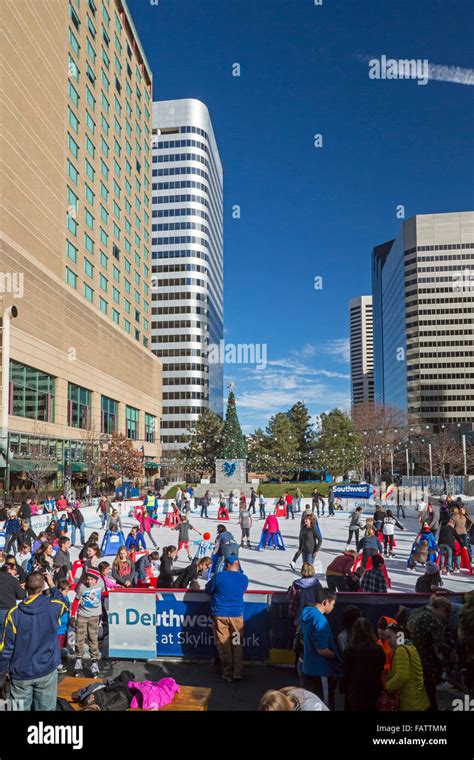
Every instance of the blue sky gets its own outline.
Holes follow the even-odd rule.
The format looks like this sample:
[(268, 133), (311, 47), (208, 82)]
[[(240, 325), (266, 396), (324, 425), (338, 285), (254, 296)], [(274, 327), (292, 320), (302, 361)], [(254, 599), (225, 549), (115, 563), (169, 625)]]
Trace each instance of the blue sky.
[[(193, 97), (208, 104), (224, 168), (225, 310), (225, 342), (267, 344), (268, 368), (226, 365), (226, 383), (234, 379), (240, 418), (245, 433), (267, 422), (269, 416), (304, 399), (312, 414), (349, 404), (348, 303), (351, 297), (370, 292), (370, 253), (373, 246), (398, 235), (397, 205), (404, 204), (406, 218), (418, 214), (472, 209), (473, 163), (473, 86), (430, 80), (425, 87), (412, 80), (370, 80), (368, 58), (426, 59), (433, 64), (471, 69), (474, 14), (469, 0), (324, 0), (320, 7), (311, 0), (161, 0), (154, 6), (147, 0), (127, 0), (154, 76), (154, 100)], [(323, 134), (323, 148), (314, 148), (314, 134)], [(241, 219), (232, 219), (232, 206), (241, 206)], [(241, 64), (241, 77), (232, 76), (233, 63)], [(314, 277), (323, 277), (322, 290), (314, 290)]]

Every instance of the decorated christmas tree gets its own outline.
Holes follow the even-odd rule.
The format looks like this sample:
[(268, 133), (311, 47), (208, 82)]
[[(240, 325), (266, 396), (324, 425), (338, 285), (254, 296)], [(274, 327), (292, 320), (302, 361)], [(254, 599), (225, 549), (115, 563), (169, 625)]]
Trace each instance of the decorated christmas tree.
[(230, 459), (231, 458), (241, 459), (246, 458), (247, 453), (246, 446), (246, 442), (241, 429), (237, 414), (234, 390), (231, 383), (228, 399), (226, 416), (222, 435), (222, 439), (219, 454), (220, 458)]

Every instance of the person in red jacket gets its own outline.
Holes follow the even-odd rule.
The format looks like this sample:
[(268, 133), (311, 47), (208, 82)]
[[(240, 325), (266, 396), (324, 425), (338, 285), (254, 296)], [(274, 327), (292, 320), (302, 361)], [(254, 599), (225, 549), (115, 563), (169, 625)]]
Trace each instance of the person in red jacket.
[(357, 554), (354, 550), (347, 550), (333, 560), (328, 566), (326, 570), (326, 575), (327, 587), (332, 591), (347, 591), (347, 577), (350, 573), (355, 561)]
[(275, 535), (279, 533), (280, 531), (278, 520), (275, 515), (269, 515), (266, 520), (262, 530), (266, 533), (265, 544), (265, 549), (269, 544), (271, 538), (272, 544), (274, 549), (276, 549)]

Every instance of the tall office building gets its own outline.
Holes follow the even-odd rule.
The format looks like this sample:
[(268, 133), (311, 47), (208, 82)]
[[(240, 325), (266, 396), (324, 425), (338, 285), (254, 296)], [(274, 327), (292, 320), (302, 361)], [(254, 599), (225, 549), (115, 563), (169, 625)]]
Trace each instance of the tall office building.
[(65, 471), (79, 477), (87, 468), (85, 444), (114, 431), (124, 433), (143, 451), (146, 463), (156, 465), (160, 451), (158, 433), (161, 408), (161, 364), (151, 351), (151, 84), (151, 74), (125, 0), (51, 0), (2, 3), (4, 38), (2, 81), (4, 91), (2, 153), (2, 186), (3, 200), (0, 264), (4, 308), (16, 304), (19, 316), (12, 321), (9, 364), (8, 421), (11, 481), (32, 466), (27, 454), (42, 451), (42, 461), (51, 468), (52, 485), (60, 488)]
[(352, 406), (374, 401), (373, 352), (373, 331), (372, 308), (372, 296), (365, 295), (351, 300), (349, 305), (350, 317), (350, 350), (351, 372), (351, 392)]
[(164, 450), (171, 452), (182, 447), (182, 437), (206, 407), (223, 416), (223, 365), (212, 361), (214, 352), (209, 353), (209, 346), (219, 346), (223, 338), (223, 172), (211, 121), (207, 107), (196, 99), (181, 99), (153, 103), (153, 144), (152, 333), (152, 348), (163, 364), (163, 409), (161, 442)]
[(407, 411), (409, 422), (415, 423), (420, 420), (435, 427), (444, 424), (460, 424), (467, 430), (474, 429), (474, 212), (417, 215), (405, 221), (397, 238), (373, 249), (372, 258), (372, 287), (373, 291), (375, 400)]

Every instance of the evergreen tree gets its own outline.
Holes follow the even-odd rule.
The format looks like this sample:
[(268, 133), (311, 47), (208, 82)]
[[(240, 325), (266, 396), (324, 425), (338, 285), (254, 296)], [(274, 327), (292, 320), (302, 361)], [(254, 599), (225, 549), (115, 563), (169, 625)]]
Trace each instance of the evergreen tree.
[(221, 443), (223, 424), (221, 418), (209, 409), (205, 409), (193, 426), (189, 429), (188, 433), (185, 437), (186, 446), (178, 453), (177, 457), (182, 464), (191, 472), (196, 472), (200, 473), (200, 477), (204, 477), (204, 473), (214, 473), (215, 462)]
[(246, 442), (241, 429), (237, 414), (235, 398), (232, 388), (229, 392), (226, 416), (223, 429), (221, 445), (219, 451), (219, 457), (227, 459), (234, 458), (241, 459), (246, 458), (247, 454)]
[(316, 435), (311, 422), (311, 416), (304, 402), (298, 401), (291, 408), (288, 412), (288, 416), (292, 423), (295, 431), (298, 447), (297, 467), (298, 473), (298, 481), (300, 476), (300, 471), (310, 469), (314, 467), (316, 439)]
[(271, 461), (271, 440), (261, 428), (257, 428), (254, 433), (247, 438), (248, 464), (249, 470), (262, 473), (266, 472)]
[(268, 471), (282, 480), (284, 474), (292, 474), (297, 467), (298, 451), (298, 443), (296, 431), (287, 413), (277, 413), (270, 420), (266, 430), (267, 435), (270, 440), (270, 446), (268, 467)]
[(336, 408), (329, 412), (321, 414), (321, 425), (317, 437), (316, 461), (319, 466), (328, 471), (334, 476), (342, 476), (348, 473), (350, 469), (359, 466), (362, 456), (357, 434), (349, 417), (342, 411)]

